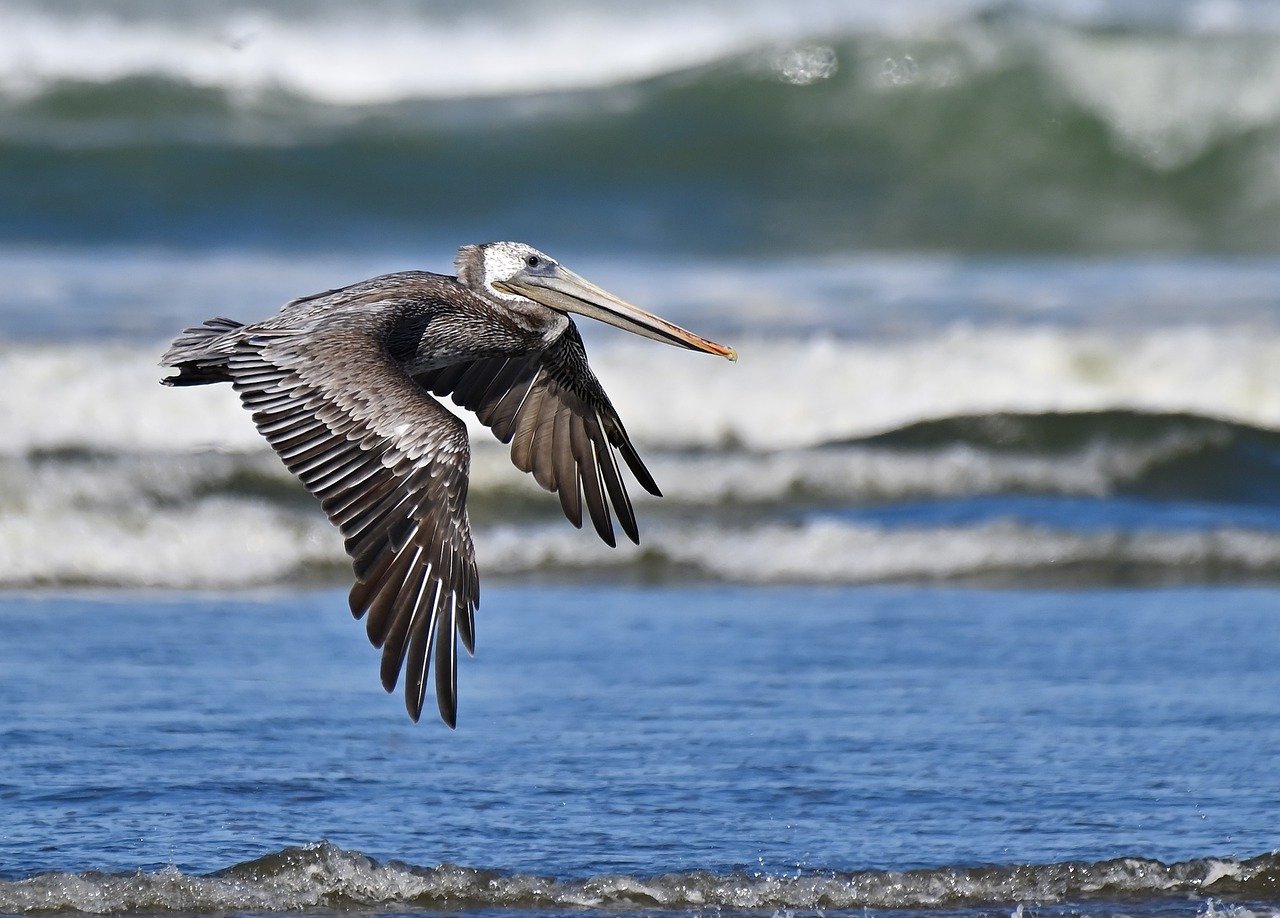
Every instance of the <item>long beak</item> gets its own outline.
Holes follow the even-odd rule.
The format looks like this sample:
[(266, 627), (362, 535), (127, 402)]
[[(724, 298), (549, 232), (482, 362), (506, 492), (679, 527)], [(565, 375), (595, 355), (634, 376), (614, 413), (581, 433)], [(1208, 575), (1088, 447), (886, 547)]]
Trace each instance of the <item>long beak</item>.
[(737, 350), (708, 340), (618, 298), (567, 269), (557, 265), (546, 275), (522, 274), (508, 281), (494, 282), (496, 286), (528, 298), (562, 312), (571, 312), (590, 317), (636, 334), (673, 345), (724, 357), (732, 361), (737, 361)]

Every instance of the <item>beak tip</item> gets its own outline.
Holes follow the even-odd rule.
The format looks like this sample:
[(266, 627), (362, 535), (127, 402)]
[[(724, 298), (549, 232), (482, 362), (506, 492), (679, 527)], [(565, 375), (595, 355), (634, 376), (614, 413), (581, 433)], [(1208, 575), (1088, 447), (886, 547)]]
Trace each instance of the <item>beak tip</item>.
[(738, 360), (738, 353), (735, 348), (727, 346), (725, 356), (730, 362), (736, 363)]

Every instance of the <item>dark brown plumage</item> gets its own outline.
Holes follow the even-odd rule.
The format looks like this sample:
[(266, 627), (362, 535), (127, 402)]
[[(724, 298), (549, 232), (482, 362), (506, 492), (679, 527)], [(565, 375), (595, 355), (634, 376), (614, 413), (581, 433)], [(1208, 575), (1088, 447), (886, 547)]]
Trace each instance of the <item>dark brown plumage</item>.
[(179, 373), (162, 381), (171, 386), (230, 381), (257, 427), (288, 468), (320, 501), (328, 517), (341, 531), (357, 577), (349, 599), (353, 615), (365, 618), (369, 640), (382, 650), (381, 682), (391, 692), (404, 670), (406, 707), (414, 721), (419, 717), (434, 656), (436, 697), (442, 719), (452, 727), (457, 719), (457, 639), (472, 653), (479, 584), (465, 504), (470, 454), (465, 425), (430, 395), (449, 396), (512, 446), (512, 462), (559, 496), (564, 514), (580, 528), (583, 502), (600, 538), (615, 545), (614, 516), (629, 539), (638, 542), (638, 529), (617, 454), (646, 491), (660, 493), (588, 363), (582, 341), (566, 310), (581, 312), (665, 342), (734, 358), (732, 350), (706, 341), (603, 292), (531, 247), (516, 243), (494, 243), (460, 249), (457, 277), (404, 271), (292, 301), (270, 319), (246, 325), (221, 317), (184, 331), (161, 360)]

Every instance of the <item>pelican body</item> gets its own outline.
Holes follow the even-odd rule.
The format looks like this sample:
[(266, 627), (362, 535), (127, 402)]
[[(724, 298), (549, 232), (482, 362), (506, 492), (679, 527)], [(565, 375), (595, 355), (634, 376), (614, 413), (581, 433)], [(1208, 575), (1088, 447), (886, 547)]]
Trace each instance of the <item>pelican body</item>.
[(342, 533), (357, 578), (349, 597), (352, 615), (365, 619), (369, 640), (382, 651), (381, 680), (392, 692), (403, 669), (407, 713), (418, 721), (434, 656), (436, 698), (441, 718), (451, 727), (456, 725), (458, 640), (473, 654), (479, 583), (466, 507), (470, 452), (466, 425), (432, 396), (447, 396), (476, 415), (510, 449), (513, 463), (559, 497), (564, 514), (577, 528), (583, 524), (583, 505), (601, 539), (615, 545), (613, 518), (632, 541), (639, 542), (636, 519), (620, 470), (619, 457), (646, 492), (661, 494), (591, 368), (571, 311), (667, 343), (736, 360), (733, 349), (708, 341), (611, 295), (523, 243), (497, 242), (460, 248), (454, 277), (415, 270), (390, 274), (289, 302), (272, 318), (249, 324), (218, 317), (183, 332), (166, 351), (161, 364), (179, 371), (161, 382), (174, 386), (230, 382), (259, 430), (287, 467), (320, 501), (329, 519)]

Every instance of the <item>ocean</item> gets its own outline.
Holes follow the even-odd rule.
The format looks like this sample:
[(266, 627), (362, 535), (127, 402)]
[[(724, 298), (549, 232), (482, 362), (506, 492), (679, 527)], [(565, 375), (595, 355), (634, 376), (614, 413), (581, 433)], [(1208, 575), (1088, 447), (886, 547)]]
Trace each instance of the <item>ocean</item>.
[[(0, 914), (649, 914), (1280, 915), (1280, 22), (1264, 0), (793, 2), (161, 2), (157, 0), (0, 0), (0, 720)], [(530, 242), (620, 296), (739, 350), (736, 366), (579, 321), (594, 367), (665, 496), (635, 498), (642, 544), (611, 549), (565, 523), (559, 508), (474, 420), (470, 505), (483, 588), (475, 658), (461, 661), (459, 729), (410, 721), (378, 684), (376, 655), (345, 607), (350, 568), (339, 535), (267, 448), (227, 386), (165, 389), (158, 357), (174, 333), (215, 314), (254, 321), (292, 298), (398, 269), (449, 271), (457, 245), (506, 238)]]

